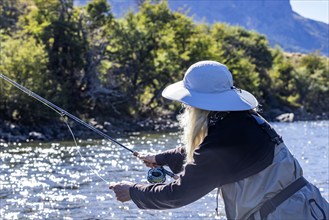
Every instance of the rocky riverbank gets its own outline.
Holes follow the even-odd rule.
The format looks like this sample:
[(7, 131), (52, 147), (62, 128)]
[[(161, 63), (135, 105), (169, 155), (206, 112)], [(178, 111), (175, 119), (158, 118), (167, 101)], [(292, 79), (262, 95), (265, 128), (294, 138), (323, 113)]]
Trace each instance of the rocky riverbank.
[[(5, 120), (0, 126), (0, 142), (23, 142), (36, 140), (40, 141), (59, 140), (69, 140), (73, 138), (65, 122), (56, 119), (48, 123), (37, 124), (33, 125), (26, 125), (16, 124)], [(132, 132), (139, 132), (146, 131), (150, 132), (167, 131), (178, 131), (178, 123), (173, 116), (165, 115), (167, 116), (160, 117), (153, 119), (146, 119), (137, 121), (133, 120), (112, 119), (101, 123), (93, 119), (88, 121), (89, 124), (111, 137), (121, 137)], [(329, 115), (325, 113), (318, 115), (311, 114), (301, 110), (290, 112), (285, 112), (278, 109), (274, 109), (265, 114), (261, 114), (270, 121), (290, 122), (295, 121), (326, 120), (329, 120)], [(78, 123), (73, 121), (69, 121), (69, 124), (76, 138), (86, 139), (89, 138), (102, 138), (100, 135)]]
[[(55, 120), (55, 121), (38, 125), (26, 125), (16, 124), (5, 120), (0, 126), (0, 142), (22, 142), (38, 140), (38, 141), (61, 140), (69, 140), (73, 138), (67, 126), (64, 121)], [(92, 126), (111, 137), (121, 137), (132, 132), (153, 131), (170, 131), (168, 130), (177, 131), (178, 127), (178, 123), (170, 118), (166, 116), (165, 118), (147, 119), (139, 121), (129, 121), (113, 119), (111, 122), (106, 121), (102, 123), (100, 123), (93, 119), (88, 122)], [(103, 137), (86, 127), (74, 121), (70, 121), (69, 125), (76, 138), (86, 139), (89, 138), (103, 138)]]

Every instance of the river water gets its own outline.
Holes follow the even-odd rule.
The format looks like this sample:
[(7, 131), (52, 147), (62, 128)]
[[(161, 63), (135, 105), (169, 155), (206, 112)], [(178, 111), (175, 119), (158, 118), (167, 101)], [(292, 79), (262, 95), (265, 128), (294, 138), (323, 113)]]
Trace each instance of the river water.
[[(142, 183), (147, 183), (146, 176), (148, 169), (128, 151), (104, 140), (78, 140), (78, 148), (73, 142), (39, 143), (34, 142), (26, 143), (0, 143), (0, 219), (148, 219), (225, 219), (224, 207), (221, 200), (219, 204), (219, 217), (215, 216), (216, 200), (216, 189), (201, 199), (189, 205), (178, 209), (158, 211), (150, 210), (139, 210), (133, 202), (120, 203), (116, 200), (112, 191), (108, 190), (108, 182), (115, 182), (123, 180)], [(317, 121), (315, 122), (274, 123), (272, 124), (282, 136), (292, 152), (299, 161), (304, 170), (304, 176), (319, 188), (324, 197), (329, 201), (329, 146), (329, 121)], [(138, 152), (159, 152), (179, 145), (179, 133), (167, 133), (147, 134), (133, 133), (127, 138), (116, 139), (126, 146)]]

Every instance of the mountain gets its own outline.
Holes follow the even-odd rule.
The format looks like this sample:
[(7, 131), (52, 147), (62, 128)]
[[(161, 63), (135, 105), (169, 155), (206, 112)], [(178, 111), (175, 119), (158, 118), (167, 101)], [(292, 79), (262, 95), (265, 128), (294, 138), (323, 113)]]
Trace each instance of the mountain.
[(254, 30), (266, 36), (272, 46), (278, 45), (288, 52), (298, 52), (307, 53), (319, 50), (324, 55), (329, 56), (329, 25), (325, 23), (305, 18), (293, 11), (291, 6), (289, 0), (221, 0), (185, 1), (169, 1), (170, 7), (174, 10), (184, 10), (189, 9), (188, 15), (194, 16), (194, 21), (205, 21), (210, 24), (216, 22), (224, 22), (232, 25), (236, 25), (244, 27), (249, 30)]
[[(233, 25), (241, 26), (249, 30), (253, 30), (265, 35), (273, 47), (277, 45), (288, 52), (310, 53), (319, 50), (322, 55), (329, 56), (329, 24), (309, 19), (302, 16), (293, 11), (291, 6), (289, 0), (167, 0), (171, 9), (181, 11), (193, 17), (196, 22), (206, 22), (210, 24), (217, 22), (224, 22)], [(128, 10), (137, 11), (137, 2), (141, 2), (144, 0), (108, 0), (112, 7), (112, 11), (116, 17), (122, 17)], [(80, 0), (78, 5), (85, 5), (87, 0)]]

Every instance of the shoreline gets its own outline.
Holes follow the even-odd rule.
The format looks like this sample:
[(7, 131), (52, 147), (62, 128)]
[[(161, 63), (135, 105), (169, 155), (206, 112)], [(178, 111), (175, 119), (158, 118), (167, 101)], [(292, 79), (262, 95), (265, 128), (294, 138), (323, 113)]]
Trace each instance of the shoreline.
[[(18, 142), (41, 141), (60, 141), (71, 140), (72, 136), (67, 126), (64, 122), (57, 119), (52, 122), (45, 123), (38, 125), (19, 125), (5, 120), (0, 127), (0, 142)], [(112, 123), (107, 121), (100, 123), (94, 120), (90, 120), (89, 124), (111, 137), (116, 138), (128, 135), (134, 132), (175, 132), (179, 131), (179, 126), (177, 120), (174, 120), (172, 116), (167, 115), (167, 116), (160, 117), (153, 119), (145, 119), (137, 121), (112, 119)], [(287, 117), (290, 120), (279, 120), (278, 117), (274, 118), (267, 115), (264, 116), (271, 122), (279, 122), (288, 123), (300, 121), (318, 121), (329, 120), (328, 114), (319, 115), (305, 114), (302, 115), (294, 113), (285, 113), (280, 115), (293, 114), (292, 118)], [(70, 126), (76, 138), (81, 139), (91, 138), (100, 139), (105, 138), (93, 131), (75, 122), (70, 120)]]
[[(7, 142), (19, 142), (42, 141), (61, 141), (72, 140), (72, 136), (65, 122), (64, 122), (57, 119), (52, 122), (32, 126), (16, 124), (5, 120), (0, 127), (0, 143)], [(179, 131), (178, 122), (167, 118), (165, 119), (159, 118), (157, 119), (146, 119), (139, 121), (124, 121), (112, 123), (106, 121), (103, 123), (99, 123), (95, 121), (89, 122), (90, 125), (114, 139), (128, 135), (135, 132), (162, 132)], [(70, 120), (69, 125), (75, 137), (79, 139), (86, 139), (90, 138), (95, 139), (105, 139), (104, 137), (76, 122)]]

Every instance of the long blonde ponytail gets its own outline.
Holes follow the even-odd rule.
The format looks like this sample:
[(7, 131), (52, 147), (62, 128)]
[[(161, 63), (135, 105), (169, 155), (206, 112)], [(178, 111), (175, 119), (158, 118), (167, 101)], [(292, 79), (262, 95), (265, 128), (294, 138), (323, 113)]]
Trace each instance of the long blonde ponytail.
[(186, 152), (187, 156), (186, 157), (186, 162), (187, 164), (192, 163), (194, 162), (193, 155), (195, 151), (201, 143), (207, 134), (208, 130), (207, 128), (208, 126), (208, 122), (207, 118), (209, 113), (209, 111), (203, 110), (196, 108), (188, 106), (182, 114), (180, 114), (178, 118), (181, 128), (183, 128), (183, 133), (182, 140), (185, 145)]

